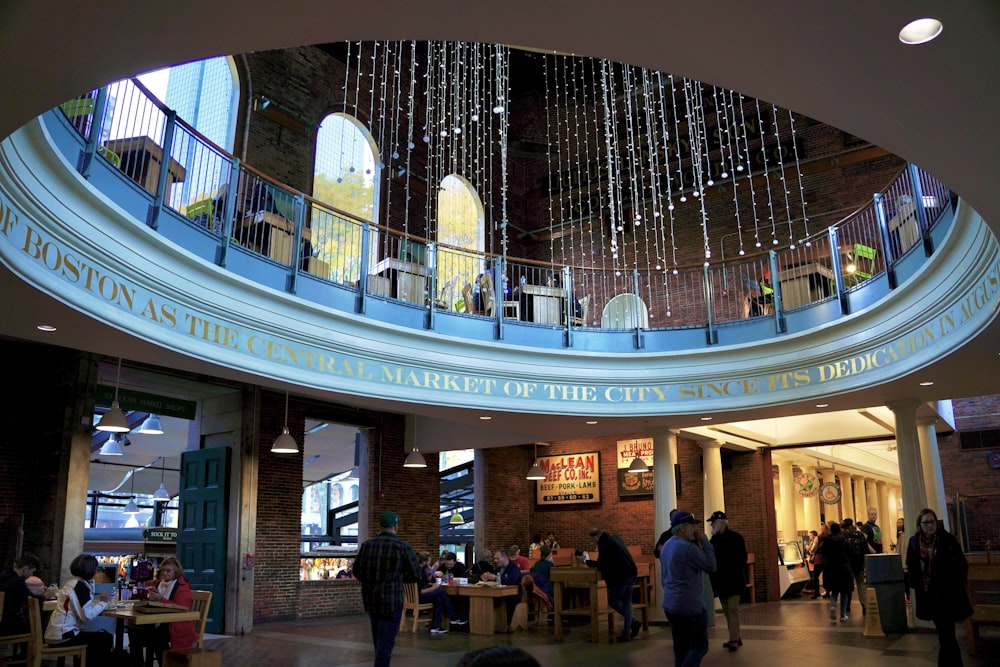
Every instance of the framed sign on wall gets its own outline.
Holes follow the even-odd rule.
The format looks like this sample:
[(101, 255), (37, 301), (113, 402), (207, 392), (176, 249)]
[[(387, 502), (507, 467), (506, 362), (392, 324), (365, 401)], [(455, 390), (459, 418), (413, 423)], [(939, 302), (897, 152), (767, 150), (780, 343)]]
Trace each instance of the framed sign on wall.
[[(654, 486), (653, 471), (653, 440), (648, 438), (617, 441), (617, 479), (619, 496), (649, 495), (653, 493)], [(627, 470), (636, 457), (642, 458), (648, 468), (647, 472), (632, 473)]]
[(536, 483), (536, 502), (540, 505), (552, 505), (601, 502), (599, 452), (582, 453), (557, 456), (539, 457), (538, 463), (547, 478)]

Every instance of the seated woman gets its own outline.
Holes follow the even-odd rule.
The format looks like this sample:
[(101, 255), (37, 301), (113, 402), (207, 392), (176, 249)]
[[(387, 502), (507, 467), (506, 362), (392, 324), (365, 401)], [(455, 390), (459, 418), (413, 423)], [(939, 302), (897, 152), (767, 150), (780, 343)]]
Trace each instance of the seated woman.
[(468, 622), (458, 618), (451, 603), (450, 596), (442, 589), (441, 585), (432, 580), (434, 572), (430, 567), (430, 556), (426, 553), (421, 553), (418, 559), (421, 571), (421, 578), (418, 583), (419, 597), (419, 604), (433, 604), (433, 615), (430, 634), (444, 634), (449, 631), (441, 626), (442, 614), (447, 615), (451, 623), (457, 625), (463, 625)]
[[(147, 626), (131, 626), (129, 635), (130, 650), (134, 661), (142, 661), (143, 648), (148, 650), (145, 660), (146, 665), (151, 665), (154, 657), (162, 665), (162, 654), (168, 648), (191, 648), (196, 644), (198, 637), (192, 621), (181, 621)], [(183, 576), (184, 571), (178, 559), (172, 556), (166, 558), (161, 562), (159, 570), (159, 579), (153, 582), (153, 586), (148, 592), (148, 600), (155, 602), (166, 601), (192, 609), (192, 597), (190, 585)]]
[(553, 594), (550, 577), (550, 571), (554, 564), (551, 555), (551, 547), (544, 543), (540, 550), (540, 559), (531, 567), (530, 572), (536, 586), (546, 593), (550, 599)]
[(65, 582), (56, 595), (57, 605), (49, 620), (44, 637), (46, 643), (55, 646), (87, 645), (87, 660), (96, 665), (106, 664), (110, 660), (113, 644), (113, 638), (109, 632), (81, 632), (82, 628), (89, 622), (101, 614), (107, 607), (107, 593), (96, 595), (94, 577), (98, 569), (98, 560), (90, 554), (82, 554), (75, 557), (70, 566), (71, 578)]

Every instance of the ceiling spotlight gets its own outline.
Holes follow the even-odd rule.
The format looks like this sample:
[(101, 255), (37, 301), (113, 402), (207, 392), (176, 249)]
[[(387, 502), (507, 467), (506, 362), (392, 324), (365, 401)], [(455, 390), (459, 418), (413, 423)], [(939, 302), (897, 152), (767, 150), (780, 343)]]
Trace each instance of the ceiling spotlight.
[(415, 446), (407, 456), (402, 467), (409, 468), (427, 468), (427, 463), (423, 456)]
[(710, 417), (701, 417), (700, 419), (703, 421), (710, 421), (714, 418), (709, 416)]
[(449, 523), (452, 525), (460, 525), (466, 522), (456, 507), (456, 509), (451, 517), (450, 516)]
[(118, 361), (117, 373), (114, 398), (110, 409), (104, 413), (96, 427), (97, 430), (116, 433), (124, 433), (130, 430), (127, 418), (120, 408), (118, 398), (118, 394), (120, 382), (121, 358)]
[(285, 423), (282, 432), (274, 442), (270, 451), (273, 453), (298, 453), (299, 449), (295, 439), (290, 435), (290, 431), (288, 425), (288, 407), (289, 395), (286, 390), (285, 419)]
[(598, 421), (596, 420), (589, 420), (585, 422), (588, 425), (594, 425), (598, 423)]
[(487, 421), (492, 420), (492, 417), (487, 415), (484, 415), (479, 417), (480, 420)]
[(160, 435), (164, 433), (158, 415), (154, 414), (149, 414), (140, 427), (136, 432), (140, 434)]
[(829, 406), (829, 404), (827, 403), (819, 403), (821, 404), (816, 404), (816, 407), (819, 408), (825, 408)]
[(120, 444), (117, 440), (117, 434), (112, 433), (99, 451), (99, 455), (104, 456), (123, 456), (123, 450)]
[(932, 381), (923, 381), (925, 382), (920, 382), (919, 385), (924, 387), (931, 386), (935, 383)]
[(46, 332), (53, 332), (57, 330), (55, 326), (44, 324), (40, 325), (35, 326), (39, 331)]
[(931, 41), (938, 37), (943, 31), (943, 25), (939, 20), (932, 18), (920, 18), (910, 22), (900, 30), (898, 38), (903, 44), (910, 45), (920, 45)]

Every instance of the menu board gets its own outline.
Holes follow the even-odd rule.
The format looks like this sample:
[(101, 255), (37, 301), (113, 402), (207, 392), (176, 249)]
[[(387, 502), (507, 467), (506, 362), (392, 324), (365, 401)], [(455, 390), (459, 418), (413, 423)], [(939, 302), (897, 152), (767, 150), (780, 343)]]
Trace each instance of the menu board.
[(557, 456), (539, 457), (538, 462), (546, 477), (536, 483), (536, 502), (540, 505), (556, 505), (601, 502), (599, 451)]
[[(617, 479), (619, 496), (649, 495), (653, 493), (654, 486), (653, 475), (653, 442), (651, 438), (623, 440), (617, 442)], [(641, 473), (632, 473), (627, 470), (637, 455), (646, 463), (649, 470)]]

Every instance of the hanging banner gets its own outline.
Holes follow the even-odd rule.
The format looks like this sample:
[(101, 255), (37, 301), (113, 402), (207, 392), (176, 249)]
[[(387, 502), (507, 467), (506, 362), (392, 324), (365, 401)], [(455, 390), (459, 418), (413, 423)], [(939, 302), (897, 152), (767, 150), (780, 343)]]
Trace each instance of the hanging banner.
[(804, 497), (810, 498), (816, 495), (819, 489), (819, 484), (818, 479), (815, 475), (808, 473), (803, 473), (796, 477), (794, 481), (797, 492)]
[(826, 504), (835, 504), (840, 501), (842, 494), (841, 488), (838, 483), (830, 482), (825, 482), (819, 488), (819, 495), (822, 502)]
[[(617, 479), (619, 496), (649, 495), (653, 493), (654, 486), (653, 475), (653, 442), (651, 438), (623, 440), (617, 442)], [(648, 468), (647, 472), (634, 473), (627, 471), (636, 456), (642, 459)]]
[(540, 457), (537, 462), (546, 476), (544, 480), (538, 481), (536, 487), (536, 502), (540, 505), (551, 505), (601, 502), (599, 452), (584, 453), (559, 456)]

